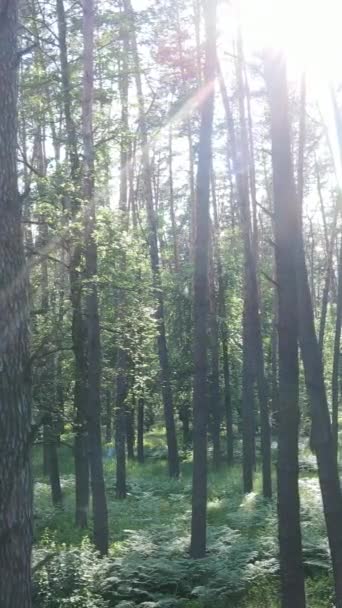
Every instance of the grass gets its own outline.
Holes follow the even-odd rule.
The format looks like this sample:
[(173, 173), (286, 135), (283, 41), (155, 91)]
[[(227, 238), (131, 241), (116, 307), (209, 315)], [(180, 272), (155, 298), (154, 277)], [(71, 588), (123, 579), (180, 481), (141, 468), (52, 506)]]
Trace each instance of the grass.
[[(274, 608), (279, 606), (276, 509), (275, 504), (267, 504), (261, 497), (261, 480), (259, 470), (255, 477), (255, 491), (247, 496), (242, 495), (241, 466), (237, 465), (229, 469), (225, 466), (218, 472), (209, 469), (208, 488), (208, 554), (205, 559), (195, 562), (189, 559), (188, 552), (190, 533), (192, 463), (188, 458), (183, 461), (180, 480), (170, 480), (167, 475), (167, 462), (163, 460), (165, 440), (162, 430), (158, 429), (147, 436), (147, 451), (150, 456), (143, 466), (131, 461), (128, 465), (128, 495), (125, 501), (115, 500), (115, 466), (112, 458), (105, 458), (105, 473), (107, 490), (110, 539), (110, 554), (108, 560), (100, 561), (89, 544), (91, 530), (81, 531), (74, 528), (74, 484), (72, 454), (67, 446), (60, 447), (60, 463), (65, 509), (57, 511), (52, 508), (48, 483), (41, 470), (41, 450), (35, 449), (33, 460), (35, 483), (35, 541), (36, 553), (39, 557), (51, 549), (59, 555), (37, 575), (37, 583), (40, 595), (39, 608), (64, 606), (63, 600), (77, 593), (71, 604), (81, 608), (112, 607), (125, 600), (139, 605), (143, 600), (158, 602), (158, 606), (188, 608)], [(304, 554), (306, 562), (308, 602), (309, 608), (327, 608), (331, 606), (331, 576), (318, 483), (309, 467), (303, 466), (301, 485)], [(64, 581), (65, 572), (75, 570), (73, 584)], [(61, 599), (56, 601), (61, 588)], [(79, 563), (86, 564), (83, 570)]]

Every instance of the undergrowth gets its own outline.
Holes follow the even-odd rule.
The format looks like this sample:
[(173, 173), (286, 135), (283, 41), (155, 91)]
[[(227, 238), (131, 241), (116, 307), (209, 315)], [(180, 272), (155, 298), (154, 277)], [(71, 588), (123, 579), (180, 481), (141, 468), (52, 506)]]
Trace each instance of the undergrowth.
[[(191, 497), (191, 462), (183, 462), (181, 480), (168, 480), (165, 463), (153, 452), (153, 440), (157, 445), (157, 454), (160, 447), (154, 437), (150, 446), (150, 457), (143, 467), (131, 462), (128, 467), (129, 493), (125, 502), (114, 498), (115, 475), (113, 459), (105, 459), (105, 469), (108, 494), (110, 549), (108, 557), (100, 559), (90, 543), (91, 531), (80, 531), (74, 528), (74, 484), (71, 455), (67, 448), (61, 448), (61, 462), (64, 499), (64, 510), (57, 511), (52, 508), (47, 480), (39, 476), (39, 455), (35, 457), (35, 558), (34, 608), (58, 608), (65, 606), (80, 608), (133, 608), (138, 605), (142, 608), (273, 608), (279, 607), (277, 527), (275, 504), (266, 503), (260, 496), (260, 475), (256, 475), (255, 492), (247, 496), (241, 494), (241, 474), (239, 466), (209, 474), (208, 501), (208, 551), (205, 559), (194, 561), (188, 556)], [(304, 554), (307, 582), (308, 607), (313, 608), (330, 608), (332, 601), (330, 564), (318, 483), (303, 466), (301, 488)]]

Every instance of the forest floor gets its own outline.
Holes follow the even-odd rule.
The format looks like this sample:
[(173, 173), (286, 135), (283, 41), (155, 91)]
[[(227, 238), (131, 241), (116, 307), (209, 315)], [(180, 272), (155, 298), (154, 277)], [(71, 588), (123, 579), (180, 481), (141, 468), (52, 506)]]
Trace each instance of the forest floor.
[[(147, 457), (145, 465), (129, 462), (127, 474), (129, 495), (125, 501), (115, 499), (115, 467), (109, 448), (105, 461), (110, 533), (110, 552), (108, 558), (100, 559), (94, 551), (89, 540), (89, 530), (81, 531), (74, 528), (74, 484), (72, 452), (67, 446), (60, 447), (60, 462), (64, 499), (64, 510), (56, 510), (51, 505), (49, 485), (41, 470), (41, 450), (37, 448), (34, 454), (35, 499), (34, 608), (59, 608), (64, 605), (79, 608), (136, 608), (219, 608), (277, 608), (279, 596), (276, 505), (265, 503), (260, 495), (261, 483), (259, 470), (255, 476), (255, 492), (247, 496), (241, 493), (241, 463), (229, 469), (224, 464), (218, 473), (210, 470), (208, 488), (208, 552), (205, 559), (194, 561), (188, 557), (191, 504), (191, 463), (184, 454), (181, 478), (177, 481), (168, 479), (164, 448), (165, 440), (162, 431), (156, 430), (147, 436)], [(308, 603), (308, 608), (331, 608), (332, 586), (329, 557), (314, 457), (303, 448), (301, 458), (301, 511)]]

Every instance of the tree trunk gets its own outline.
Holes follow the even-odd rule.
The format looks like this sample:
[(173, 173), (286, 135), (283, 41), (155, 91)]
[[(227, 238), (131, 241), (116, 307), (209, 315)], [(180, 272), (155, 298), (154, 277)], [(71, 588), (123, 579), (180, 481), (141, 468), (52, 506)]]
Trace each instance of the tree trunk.
[(224, 410), (226, 422), (226, 448), (227, 464), (232, 466), (234, 458), (234, 446), (233, 423), (231, 397), (229, 359), (228, 350), (228, 334), (226, 318), (225, 289), (223, 271), (219, 246), (219, 221), (214, 183), (214, 173), (212, 168), (212, 197), (214, 216), (214, 232), (213, 241), (217, 270), (218, 294), (217, 292), (218, 306), (218, 315), (220, 319), (220, 335), (222, 347), (222, 364), (224, 383)]
[(137, 427), (137, 459), (140, 464), (144, 463), (144, 399), (141, 395), (138, 400), (138, 404)]
[(213, 461), (214, 469), (218, 470), (221, 464), (220, 441), (221, 413), (219, 371), (219, 341), (217, 317), (217, 301), (214, 280), (214, 273), (213, 254), (211, 250), (211, 260), (209, 272), (209, 324), (210, 336), (211, 372), (209, 376), (209, 394), (211, 417), (211, 432), (213, 444)]
[(296, 262), (296, 278), (300, 345), (304, 368), (305, 381), (310, 403), (312, 422), (312, 445), (317, 457), (318, 473), (322, 496), (324, 513), (333, 568), (335, 587), (335, 602), (337, 608), (342, 608), (342, 495), (331, 427), (329, 410), (325, 386), (323, 366), (319, 343), (316, 336), (312, 295), (310, 291), (305, 255), (303, 235), (301, 227), (301, 201), (298, 199), (296, 223), (296, 240), (295, 244)]
[(332, 433), (334, 452), (337, 463), (338, 461), (338, 419), (339, 397), (340, 358), (341, 325), (342, 317), (342, 238), (340, 244), (338, 274), (338, 289), (336, 307), (335, 334), (334, 337), (333, 365), (332, 378)]
[(112, 407), (111, 396), (111, 392), (108, 388), (106, 391), (106, 420), (105, 424), (106, 436), (106, 443), (110, 443), (112, 440)]
[[(82, 277), (79, 269), (81, 262), (81, 235), (77, 233), (75, 237), (76, 243), (72, 243), (71, 238), (68, 245), (70, 293), (72, 312), (72, 344), (75, 361), (74, 403), (75, 419), (74, 427), (75, 437), (74, 453), (75, 467), (75, 520), (77, 527), (86, 528), (89, 503), (89, 476), (88, 453), (86, 442), (86, 415), (85, 408), (87, 391), (86, 333), (81, 304), (82, 292)], [(72, 196), (69, 204), (71, 221), (79, 222), (80, 208), (79, 199), (80, 189), (79, 185), (80, 171), (75, 124), (72, 118), (71, 87), (69, 66), (67, 52), (67, 33), (65, 12), (63, 0), (57, 0), (56, 4), (63, 101), (66, 128), (67, 144), (67, 152), (69, 161), (71, 178), (76, 196)]]
[(279, 359), (279, 416), (278, 439), (278, 525), (280, 557), (281, 596), (282, 608), (306, 608), (305, 594), (300, 523), (300, 511), (298, 481), (298, 436), (299, 418), (298, 395), (298, 336), (295, 267), (296, 221), (296, 210), (295, 191), (291, 153), (288, 99), (285, 64), (282, 55), (268, 51), (265, 58), (265, 75), (270, 107), (271, 121), (272, 156), (274, 201), (275, 249), (278, 292), (278, 337)]
[(49, 472), (49, 476), (50, 482), (52, 503), (54, 507), (61, 507), (63, 503), (63, 497), (61, 485), (60, 480), (59, 467), (57, 446), (57, 442), (55, 432), (51, 427), (49, 435), (48, 454)]
[(250, 320), (251, 316), (248, 310), (248, 299), (245, 293), (244, 298), (243, 323), (243, 352), (242, 375), (242, 397), (241, 401), (242, 427), (243, 469), (243, 489), (245, 493), (250, 493), (253, 489), (253, 472), (255, 464), (255, 435), (254, 392), (253, 387), (254, 379), (253, 364), (251, 348), (251, 341), (250, 332), (251, 334)]
[(28, 342), (28, 327), (29, 313), (27, 268), (24, 260), (23, 237), (21, 229), (21, 210), (17, 187), (16, 155), (17, 151), (17, 58), (18, 6), (16, 1), (0, 0), (0, 215), (0, 418), (0, 594), (0, 605), (5, 608), (31, 608), (31, 575), (32, 519), (32, 484), (30, 458), (31, 430), (31, 405)]
[(329, 411), (325, 387), (322, 361), (318, 341), (316, 337), (312, 304), (305, 261), (305, 256), (302, 235), (297, 227), (296, 270), (299, 328), (301, 350), (304, 367), (305, 381), (310, 402), (312, 421), (312, 444), (317, 457), (318, 473), (322, 495), (324, 512), (332, 560), (335, 584), (336, 606), (342, 608), (342, 496), (332, 436)]
[(83, 193), (87, 208), (86, 215), (86, 250), (85, 254), (87, 283), (86, 308), (87, 312), (87, 343), (88, 363), (87, 418), (88, 447), (93, 511), (94, 541), (96, 547), (102, 555), (108, 552), (108, 529), (107, 508), (103, 468), (101, 434), (101, 404), (100, 400), (101, 386), (101, 352), (97, 285), (96, 281), (97, 273), (97, 246), (95, 238), (96, 220), (96, 209), (94, 193), (94, 152), (92, 119), (93, 113), (94, 69), (94, 23), (95, 17), (94, 0), (83, 0), (83, 83), (82, 106), (82, 130), (84, 155), (83, 178)]
[(207, 426), (208, 416), (207, 363), (208, 322), (209, 304), (209, 284), (208, 277), (210, 177), (212, 148), (211, 144), (213, 124), (214, 106), (214, 88), (213, 79), (216, 67), (216, 0), (204, 0), (203, 5), (205, 17), (206, 42), (205, 47), (205, 84), (208, 88), (206, 99), (202, 102), (197, 177), (196, 202), (196, 233), (194, 253), (194, 282), (193, 305), (194, 332), (193, 345), (194, 369), (193, 412), (193, 476), (192, 499), (191, 542), (190, 553), (193, 558), (199, 558), (204, 557), (206, 550), (207, 476)]
[(115, 426), (116, 469), (116, 497), (120, 499), (125, 498), (127, 493), (126, 486), (126, 401), (128, 390), (126, 369), (127, 371), (127, 355), (123, 349), (119, 349), (119, 354), (117, 364), (118, 371), (117, 384)]
[(126, 408), (125, 423), (125, 427), (127, 447), (127, 456), (129, 460), (134, 460), (135, 456), (134, 450), (135, 438), (135, 423), (134, 410), (131, 406), (127, 406)]
[(144, 192), (146, 205), (148, 226), (148, 238), (150, 259), (153, 279), (153, 287), (157, 307), (156, 318), (158, 329), (158, 335), (157, 339), (159, 360), (161, 371), (161, 382), (168, 451), (168, 464), (170, 477), (179, 477), (179, 463), (175, 422), (174, 418), (173, 401), (171, 382), (171, 376), (165, 326), (164, 299), (162, 286), (158, 242), (157, 221), (154, 208), (150, 156), (146, 119), (139, 57), (138, 53), (135, 28), (135, 15), (130, 0), (123, 0), (125, 13), (131, 25), (130, 30), (130, 40), (135, 70), (135, 77), (137, 92), (142, 152), (142, 162), (144, 178)]

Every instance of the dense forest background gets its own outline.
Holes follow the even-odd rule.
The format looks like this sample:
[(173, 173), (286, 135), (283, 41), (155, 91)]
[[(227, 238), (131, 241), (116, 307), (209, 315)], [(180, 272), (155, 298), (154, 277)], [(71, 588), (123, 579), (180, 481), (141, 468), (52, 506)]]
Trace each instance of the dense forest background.
[(340, 442), (342, 278), (341, 186), (342, 135), (340, 81), (312, 80), (299, 63), (294, 67), (276, 40), (263, 46), (253, 44), (238, 5), (224, 0), (102, 0), (9, 0), (0, 0), (0, 562), (0, 608), (119, 608), (302, 607), (342, 607), (342, 502), (339, 461)]

